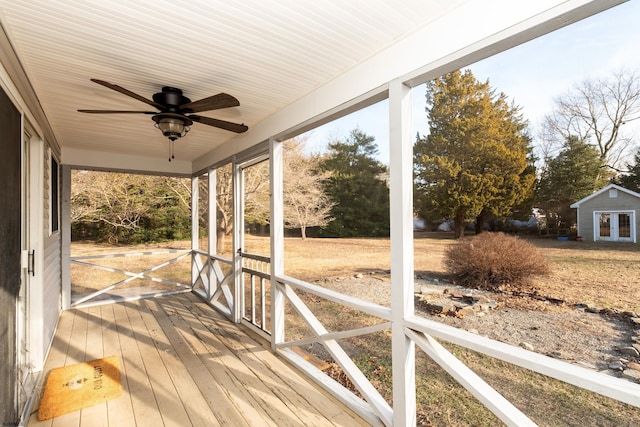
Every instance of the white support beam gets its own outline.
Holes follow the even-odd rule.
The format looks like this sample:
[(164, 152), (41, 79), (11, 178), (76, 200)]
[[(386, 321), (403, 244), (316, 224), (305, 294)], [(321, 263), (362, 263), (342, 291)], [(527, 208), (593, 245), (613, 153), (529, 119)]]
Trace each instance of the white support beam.
[(234, 296), (233, 309), (233, 321), (237, 323), (241, 323), (244, 309), (244, 296), (242, 290), (243, 286), (242, 259), (240, 253), (244, 245), (244, 188), (243, 169), (234, 159), (232, 166), (233, 196), (233, 243), (232, 241), (233, 251)]
[(210, 169), (208, 173), (208, 250), (209, 255), (213, 255), (217, 254), (217, 211), (216, 207), (217, 187), (217, 178), (216, 169)]
[(413, 339), (420, 347), (426, 353), (447, 372), (462, 385), (468, 390), (484, 405), (508, 426), (521, 427), (536, 427), (535, 423), (482, 379), (447, 350), (431, 336), (417, 333), (407, 328), (407, 335)]
[[(191, 182), (191, 247), (192, 251), (199, 251), (199, 245), (198, 238), (199, 236), (199, 221), (198, 217), (199, 203), (199, 196), (198, 177), (192, 177)], [(198, 256), (194, 252), (192, 255), (191, 282), (192, 287), (196, 282), (199, 276), (200, 272), (192, 259)]]
[(70, 266), (71, 244), (71, 226), (70, 221), (71, 215), (70, 211), (71, 207), (71, 168), (66, 165), (62, 165), (61, 184), (60, 224), (61, 236), (61, 298), (62, 310), (68, 310), (71, 306), (71, 287)]
[(199, 250), (199, 220), (198, 216), (199, 206), (199, 188), (198, 184), (199, 180), (197, 176), (192, 178), (191, 183), (191, 226), (192, 230), (191, 237), (191, 249), (195, 251)]
[[(208, 247), (209, 261), (211, 256), (217, 254), (217, 210), (216, 206), (217, 188), (217, 178), (216, 169), (213, 168), (208, 171)], [(214, 262), (210, 261), (208, 262), (209, 268), (208, 274), (209, 280), (209, 286), (207, 286), (207, 299), (210, 301), (215, 291), (214, 287), (216, 283), (213, 266)]]
[(143, 173), (160, 174), (178, 176), (191, 176), (193, 170), (191, 162), (179, 159), (175, 159), (169, 162), (166, 157), (152, 158), (125, 154), (109, 153), (82, 149), (71, 147), (63, 147), (62, 152), (62, 163), (81, 169), (89, 169), (113, 171), (120, 171), (128, 173)]
[[(323, 340), (323, 345), (333, 358), (340, 366), (345, 374), (349, 377), (353, 384), (371, 406), (372, 410), (377, 414), (385, 425), (389, 426), (393, 425), (393, 412), (390, 406), (368, 379), (338, 342), (334, 340)], [(300, 298), (290, 286), (284, 285), (284, 291), (293, 308), (297, 311), (318, 339), (329, 332), (313, 313)]]
[(278, 343), (284, 342), (285, 337), (285, 296), (281, 285), (277, 282), (276, 277), (284, 273), (284, 235), (283, 194), (283, 143), (272, 138), (269, 145), (270, 179), (270, 236), (271, 242), (270, 246), (271, 272), (271, 347), (275, 350)]
[(413, 220), (413, 147), (411, 131), (412, 108), (411, 103), (411, 89), (399, 80), (393, 80), (389, 86), (390, 164), (390, 205), (391, 273), (392, 341), (394, 425), (401, 426), (416, 425), (415, 380), (415, 344), (404, 332), (404, 320), (414, 315)]

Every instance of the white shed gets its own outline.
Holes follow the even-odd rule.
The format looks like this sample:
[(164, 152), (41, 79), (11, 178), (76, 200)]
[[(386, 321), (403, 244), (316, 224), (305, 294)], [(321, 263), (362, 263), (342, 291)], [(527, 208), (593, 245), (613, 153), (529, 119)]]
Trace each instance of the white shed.
[(587, 241), (605, 241), (628, 242), (636, 243), (638, 239), (638, 230), (640, 226), (640, 219), (638, 215), (640, 208), (640, 194), (614, 184), (611, 184), (576, 202), (570, 206), (577, 209), (578, 235)]

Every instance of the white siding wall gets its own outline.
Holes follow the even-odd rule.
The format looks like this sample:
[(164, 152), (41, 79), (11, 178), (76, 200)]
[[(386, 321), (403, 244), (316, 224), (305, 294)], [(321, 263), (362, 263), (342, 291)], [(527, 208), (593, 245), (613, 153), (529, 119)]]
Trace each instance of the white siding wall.
[(42, 298), (41, 304), (42, 310), (41, 336), (42, 354), (45, 356), (53, 338), (61, 309), (61, 250), (60, 231), (51, 233), (51, 193), (52, 189), (51, 162), (52, 153), (50, 149), (44, 149), (44, 164), (43, 215), (42, 232), (43, 242), (42, 273), (41, 293), (33, 297)]
[(60, 233), (56, 233), (45, 240), (44, 251), (44, 262), (45, 268), (44, 272), (43, 301), (43, 342), (45, 346), (44, 350), (45, 354), (53, 338), (59, 315), (61, 311), (61, 282), (60, 259), (61, 254), (60, 247)]
[(609, 196), (609, 190), (593, 198), (582, 203), (578, 210), (578, 214), (579, 234), (583, 237), (585, 241), (594, 241), (594, 211), (635, 211), (635, 229), (637, 234), (640, 229), (640, 199), (622, 191), (617, 191), (617, 197), (613, 198)]

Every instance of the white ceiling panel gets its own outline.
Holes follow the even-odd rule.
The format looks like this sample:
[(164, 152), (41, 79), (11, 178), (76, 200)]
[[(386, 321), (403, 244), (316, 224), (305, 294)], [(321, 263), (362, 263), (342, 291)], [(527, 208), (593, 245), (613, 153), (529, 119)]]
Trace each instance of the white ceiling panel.
[[(467, 0), (438, 1), (434, 0), (313, 0), (178, 1), (158, 0), (149, 1), (115, 0), (90, 1), (80, 0), (0, 0), (0, 20), (30, 80), (63, 152), (65, 147), (152, 157), (167, 157), (168, 142), (155, 127), (149, 115), (94, 115), (78, 113), (77, 109), (149, 110), (148, 105), (89, 81), (94, 78), (116, 84), (148, 98), (165, 86), (178, 87), (193, 101), (224, 91), (239, 99), (241, 106), (207, 112), (202, 115), (245, 124), (251, 127), (388, 46), (462, 4)], [(176, 142), (176, 158), (192, 161), (234, 137), (234, 133), (195, 123), (187, 136)]]

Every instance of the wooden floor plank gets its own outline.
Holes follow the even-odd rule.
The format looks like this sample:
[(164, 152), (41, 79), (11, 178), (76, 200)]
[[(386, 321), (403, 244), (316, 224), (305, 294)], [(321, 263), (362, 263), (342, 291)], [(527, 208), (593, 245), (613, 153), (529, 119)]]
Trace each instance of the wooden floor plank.
[[(285, 364), (286, 369), (282, 368), (284, 362), (275, 355), (262, 343), (247, 334), (238, 335), (234, 334), (232, 339), (227, 338), (233, 331), (229, 330), (224, 334), (220, 334), (220, 339), (236, 354), (240, 361), (254, 371), (265, 383), (273, 395), (279, 397), (286, 405), (296, 409), (297, 414), (304, 420), (306, 425), (325, 425), (332, 423), (337, 419), (351, 418), (351, 425), (357, 425), (363, 423), (361, 419), (350, 412), (345, 412), (345, 408), (324, 391), (308, 381), (295, 371)], [(219, 324), (212, 321), (213, 317), (204, 315), (211, 310), (204, 302), (195, 301), (190, 305), (202, 322), (210, 328), (235, 328), (237, 326), (223, 323)], [(288, 387), (299, 392), (297, 393), (287, 393)], [(290, 386), (283, 388), (283, 384)]]
[(148, 427), (162, 426), (163, 422), (153, 392), (150, 381), (137, 345), (128, 315), (124, 304), (114, 304), (114, 313), (122, 347), (123, 363), (127, 377), (128, 385), (134, 414), (135, 424), (138, 427)]
[(66, 356), (64, 365), (66, 366), (83, 362), (85, 357), (87, 333), (88, 327), (87, 313), (83, 310), (76, 310), (71, 337), (73, 339), (70, 341)]
[(49, 371), (54, 368), (64, 366), (68, 350), (72, 339), (73, 325), (75, 318), (75, 311), (71, 311), (62, 313), (56, 330), (51, 348), (43, 369), (43, 374), (40, 385), (37, 389), (38, 394), (37, 399), (34, 403), (33, 409), (30, 418), (28, 422), (29, 426), (38, 427), (49, 427), (53, 424), (53, 419), (42, 421), (37, 421), (37, 414), (44, 387)]
[(205, 427), (221, 425), (213, 413), (211, 408), (200, 392), (192, 377), (184, 374), (185, 369), (176, 351), (147, 305), (147, 303), (140, 305), (140, 311), (150, 336), (154, 343), (165, 367), (176, 389), (177, 395), (184, 407), (190, 420), (191, 425)]
[(244, 407), (242, 400), (237, 398), (234, 392), (237, 387), (234, 383), (227, 379), (222, 365), (213, 372), (209, 371), (192, 347), (188, 339), (175, 327), (176, 315), (170, 311), (165, 311), (162, 304), (156, 299), (151, 302), (154, 315), (174, 347), (179, 357), (217, 417), (221, 424), (227, 425), (250, 426), (252, 418), (258, 419), (254, 409)]
[[(320, 413), (327, 419), (340, 425), (344, 425), (344, 421), (335, 420), (350, 420), (347, 425), (369, 425), (324, 390), (307, 380), (296, 369), (291, 369), (290, 365), (272, 353), (268, 347), (268, 343), (261, 341), (255, 334), (245, 333), (248, 339), (239, 339), (229, 340), (228, 345), (238, 352), (239, 356), (250, 366), (256, 365), (249, 358), (255, 358), (258, 364), (269, 368), (268, 372), (272, 379), (270, 383), (273, 387), (273, 392), (281, 395), (284, 400), (290, 400), (291, 404), (302, 410), (308, 410), (310, 414)], [(206, 324), (211, 317), (204, 315), (210, 311), (210, 307), (200, 300), (195, 302), (192, 307)], [(301, 392), (294, 394), (283, 393), (287, 388), (281, 386), (284, 384)], [(256, 345), (264, 347), (264, 351), (255, 351)], [(229, 324), (224, 323), (213, 327), (224, 328)], [(307, 422), (315, 418), (311, 414), (310, 418), (306, 418)], [(283, 362), (289, 369), (282, 369)]]
[[(87, 336), (85, 348), (85, 353), (84, 362), (98, 359), (104, 357), (102, 333), (103, 333), (102, 320), (99, 306), (93, 306), (82, 311), (86, 313), (87, 323)], [(80, 413), (80, 424), (84, 427), (107, 427), (108, 423), (107, 404), (104, 402), (81, 410)]]
[(72, 342), (73, 327), (75, 320), (75, 311), (66, 311), (68, 312), (63, 312), (59, 321), (51, 348), (44, 367), (46, 373), (47, 371), (53, 368), (64, 366), (69, 348)]
[(72, 310), (62, 314), (50, 354), (44, 370), (113, 355), (120, 356), (123, 396), (100, 405), (40, 423), (32, 415), (28, 427), (78, 426), (82, 427), (213, 426), (269, 426), (349, 426), (366, 425), (361, 419), (270, 351), (267, 344), (213, 310), (194, 294), (181, 294)]
[(287, 419), (282, 417), (278, 416), (278, 402), (273, 401), (271, 406), (264, 403), (265, 399), (260, 397), (264, 390), (259, 378), (255, 377), (246, 371), (246, 367), (219, 342), (207, 345), (206, 341), (213, 338), (205, 335), (202, 328), (197, 328), (199, 323), (185, 306), (172, 302), (171, 309), (177, 310), (178, 316), (173, 316), (172, 320), (178, 329), (183, 332), (184, 338), (201, 358), (204, 364), (209, 371), (230, 393), (234, 402), (242, 411), (247, 419), (252, 421), (260, 419), (262, 425), (269, 425), (278, 426), (287, 425)]
[(155, 398), (162, 418), (166, 427), (182, 427), (191, 423), (185, 409), (177, 395), (177, 392), (164, 364), (151, 338), (148, 330), (139, 309), (143, 305), (139, 303), (133, 304), (129, 303), (125, 303), (139, 351), (147, 372), (154, 372), (149, 377)]
[[(69, 345), (63, 366), (67, 366), (79, 363), (84, 362), (88, 327), (87, 313), (83, 311), (76, 311)], [(52, 427), (67, 427), (80, 426), (80, 411), (75, 411), (52, 419)]]
[[(183, 301), (182, 317), (189, 322), (196, 335), (208, 348), (211, 353), (216, 352), (221, 361), (226, 365), (230, 372), (235, 373), (237, 383), (245, 388), (245, 393), (251, 396), (258, 401), (259, 407), (269, 408), (266, 414), (277, 426), (292, 425), (300, 425), (303, 421), (307, 425), (327, 425), (327, 419), (319, 415), (315, 420), (316, 413), (308, 417), (304, 417), (306, 412), (304, 407), (291, 407), (279, 397), (279, 393), (274, 393), (273, 388), (283, 385), (277, 381), (271, 382), (272, 376), (257, 362), (252, 368), (243, 361), (241, 356), (233, 352), (221, 338), (222, 334), (218, 334), (219, 329), (209, 329), (201, 321), (201, 316), (197, 316), (191, 311), (198, 300), (180, 296), (179, 300)], [(256, 342), (253, 350), (262, 351), (267, 351)], [(213, 313), (209, 312), (208, 319)]]
[(133, 408), (129, 391), (126, 373), (123, 368), (123, 356), (114, 313), (114, 304), (100, 305), (103, 329), (103, 347), (105, 357), (117, 356), (119, 360), (121, 374), (120, 379), (123, 391), (121, 396), (107, 402), (108, 416), (109, 425), (114, 426), (125, 426), (131, 423), (134, 418)]

